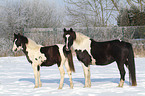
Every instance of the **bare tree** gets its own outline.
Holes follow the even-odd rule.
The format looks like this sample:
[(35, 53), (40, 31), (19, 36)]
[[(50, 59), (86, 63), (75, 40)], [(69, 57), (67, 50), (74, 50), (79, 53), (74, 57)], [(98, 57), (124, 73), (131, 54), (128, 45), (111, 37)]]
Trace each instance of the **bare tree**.
[[(11, 49), (12, 42), (13, 37), (13, 33), (16, 32), (22, 32), (23, 28), (51, 28), (57, 28), (62, 26), (62, 21), (63, 17), (61, 13), (62, 12), (56, 11), (58, 10), (55, 4), (54, 3), (50, 3), (50, 0), (0, 0), (0, 41), (1, 39), (0, 46), (0, 53), (4, 52), (3, 53), (5, 54), (5, 52), (10, 53), (12, 54)], [(4, 54), (0, 54), (2, 55)]]
[(52, 4), (47, 0), (15, 0), (16, 1), (9, 0), (5, 0), (7, 1), (2, 1), (6, 3), (5, 4), (2, 9), (2, 11), (0, 11), (2, 16), (0, 18), (1, 22), (3, 23), (5, 27), (4, 26), (5, 31), (6, 29), (10, 29), (12, 33), (12, 31), (14, 31), (18, 30), (18, 31), (22, 29), (23, 28), (29, 27), (30, 28), (45, 28), (52, 27), (56, 28), (57, 27), (61, 27), (62, 25), (62, 14), (58, 13), (58, 12), (54, 4)]
[[(140, 11), (143, 11), (144, 9), (144, 4), (145, 2), (142, 0), (125, 0), (122, 2), (123, 1), (121, 0), (64, 0), (66, 3), (67, 15), (69, 19), (68, 21), (70, 26), (74, 25), (77, 26), (92, 27), (103, 26), (107, 26), (113, 22), (114, 21), (112, 20), (117, 21), (117, 14), (121, 14), (120, 11), (122, 8), (123, 7), (129, 6), (129, 7), (137, 5), (138, 9), (139, 7)], [(121, 6), (121, 3), (122, 3), (124, 3), (122, 4), (126, 6)]]
[(67, 11), (67, 14), (70, 18), (69, 17), (70, 21), (69, 19), (70, 26), (73, 25), (78, 26), (89, 27), (106, 26), (107, 26), (110, 21), (110, 17), (111, 18), (114, 16), (113, 11), (116, 11), (114, 6), (113, 5), (111, 1), (107, 0), (76, 0), (78, 1), (74, 0), (63, 0), (67, 3), (66, 7)]

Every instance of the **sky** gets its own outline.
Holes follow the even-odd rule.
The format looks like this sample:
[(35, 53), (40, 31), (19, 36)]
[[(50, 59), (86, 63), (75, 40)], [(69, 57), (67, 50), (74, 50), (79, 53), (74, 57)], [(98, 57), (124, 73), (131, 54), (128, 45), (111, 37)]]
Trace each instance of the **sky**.
[(62, 0), (52, 0), (50, 1), (55, 1), (59, 6), (64, 7), (64, 1)]

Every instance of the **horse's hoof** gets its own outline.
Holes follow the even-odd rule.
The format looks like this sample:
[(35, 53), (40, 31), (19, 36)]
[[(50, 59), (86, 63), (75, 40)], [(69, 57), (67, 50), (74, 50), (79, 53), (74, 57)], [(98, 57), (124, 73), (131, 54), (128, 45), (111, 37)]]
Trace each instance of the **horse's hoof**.
[(90, 88), (92, 86), (85, 86), (82, 88)]
[(123, 88), (123, 85), (121, 86), (120, 87), (120, 83), (117, 87)]
[(73, 89), (73, 84), (70, 84), (70, 89)]
[(42, 87), (42, 84), (39, 84), (39, 87)]
[(119, 84), (118, 87), (123, 87), (124, 83), (124, 80), (121, 79)]
[(72, 89), (73, 89), (73, 85), (72, 87), (69, 88)]
[(58, 88), (59, 90), (63, 88), (61, 87)]
[(34, 88), (38, 88), (38, 86), (34, 86)]
[(91, 88), (91, 84), (90, 85), (89, 83), (88, 88)]
[(137, 86), (137, 84), (133, 84), (130, 86)]

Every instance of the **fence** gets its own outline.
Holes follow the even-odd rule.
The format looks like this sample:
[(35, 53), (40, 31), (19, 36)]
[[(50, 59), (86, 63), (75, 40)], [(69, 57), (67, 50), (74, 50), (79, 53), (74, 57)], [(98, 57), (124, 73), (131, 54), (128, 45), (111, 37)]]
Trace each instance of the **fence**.
[[(118, 39), (126, 41), (132, 43), (134, 50), (135, 56), (145, 56), (145, 26), (134, 26), (132, 27), (104, 27), (88, 28), (84, 27), (80, 28), (73, 28), (76, 32), (80, 32), (92, 38), (97, 41), (105, 41), (109, 40)], [(25, 28), (22, 34), (26, 36), (27, 37), (31, 38), (33, 40), (38, 44), (44, 45), (44, 46), (56, 44), (60, 43), (64, 43), (62, 36), (63, 36), (63, 28)], [(0, 47), (1, 50), (0, 51), (1, 55), (0, 56), (10, 56), (19, 55), (23, 55), (22, 52), (17, 53), (14, 54), (11, 50), (13, 43), (12, 44), (13, 37), (12, 33), (11, 36), (8, 36), (12, 39), (3, 39), (7, 43), (2, 43), (2, 48)], [(2, 40), (1, 36), (0, 39)]]

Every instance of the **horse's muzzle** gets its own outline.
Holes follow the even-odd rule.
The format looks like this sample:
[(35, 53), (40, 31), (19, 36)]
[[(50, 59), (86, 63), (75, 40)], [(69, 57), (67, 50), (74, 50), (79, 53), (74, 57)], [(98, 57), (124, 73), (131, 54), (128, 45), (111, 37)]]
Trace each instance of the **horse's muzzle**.
[(11, 50), (14, 52), (18, 51), (17, 50), (17, 48)]
[(70, 51), (70, 49), (66, 47), (66, 49), (65, 47), (66, 51)]
[(17, 51), (17, 47), (16, 49), (13, 51)]

